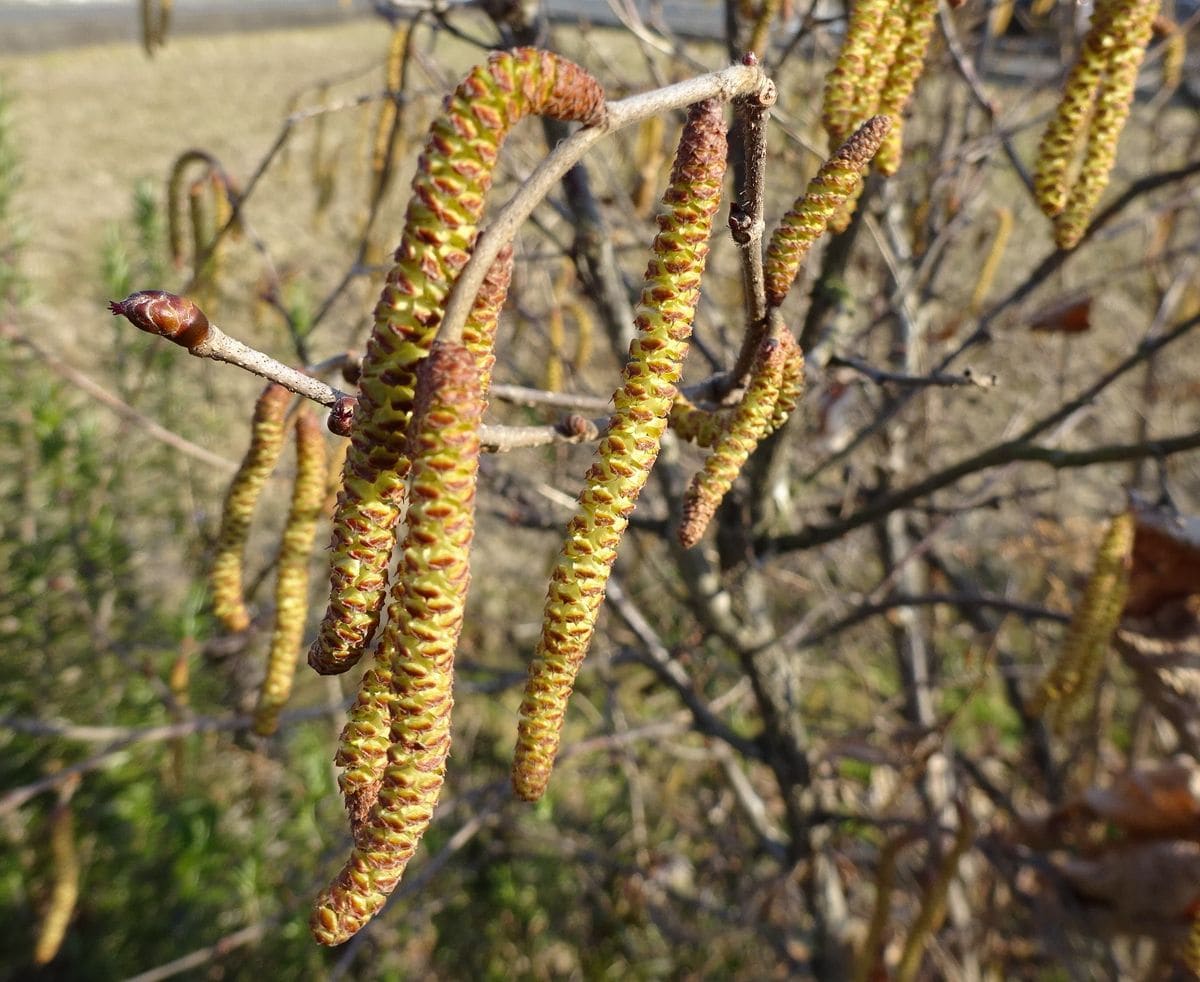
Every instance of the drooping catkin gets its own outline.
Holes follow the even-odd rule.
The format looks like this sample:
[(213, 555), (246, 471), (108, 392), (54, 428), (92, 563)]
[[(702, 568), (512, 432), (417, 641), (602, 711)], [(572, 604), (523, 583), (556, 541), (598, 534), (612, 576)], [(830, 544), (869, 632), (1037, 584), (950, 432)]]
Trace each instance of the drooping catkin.
[(1091, 23), (1065, 84), (1061, 98), (1042, 136), (1034, 166), (1033, 176), (1035, 197), (1043, 212), (1050, 217), (1057, 216), (1065, 207), (1072, 183), (1071, 170), (1078, 152), (1084, 141), (1094, 102), (1102, 80), (1110, 65), (1110, 52), (1114, 39), (1130, 30), (1132, 17), (1136, 18), (1135, 6), (1145, 6), (1144, 0), (1136, 0), (1131, 4), (1124, 0), (1106, 0), (1095, 5)]
[(578, 300), (570, 300), (566, 306), (575, 324), (576, 330), (576, 341), (571, 363), (573, 371), (577, 376), (585, 371), (590, 361), (594, 343), (594, 320), (586, 304)]
[(276, 572), (275, 615), (268, 656), (268, 663), (254, 715), (254, 731), (267, 737), (276, 731), (280, 713), (290, 694), (308, 612), (309, 567), (316, 530), (326, 496), (327, 480), (327, 452), (322, 425), (310, 408), (304, 407), (297, 415), (295, 423), (296, 449), (296, 475), (289, 509), (282, 537)]
[[(331, 946), (348, 940), (379, 910), (395, 887), (431, 820), (442, 786), (449, 747), (454, 653), (461, 628), (469, 577), (468, 555), (474, 528), (474, 501), (479, 454), (479, 428), (484, 408), (476, 357), (460, 344), (436, 342), (418, 370), (412, 434), (412, 490), (403, 555), (403, 578), (395, 585), (381, 648), (392, 653), (376, 663), (395, 666), (388, 683), (392, 705), (381, 725), (390, 744), (376, 803), (356, 822), (354, 848), (346, 865), (317, 901), (309, 926), (318, 942)], [(351, 769), (354, 762), (339, 757), (339, 763)]]
[(803, 351), (793, 335), (785, 329), (780, 335), (779, 339), (784, 349), (784, 359), (780, 380), (778, 397), (773, 408), (768, 432), (773, 433), (785, 424), (803, 396), (805, 381), (805, 361)]
[(769, 433), (778, 397), (787, 351), (779, 340), (766, 339), (756, 354), (750, 382), (729, 424), (715, 444), (701, 471), (693, 477), (685, 493), (678, 539), (685, 548), (690, 548), (699, 541), (724, 497), (732, 486), (743, 465), (763, 437)]
[[(877, 39), (886, 15), (898, 5), (881, 0), (855, 0), (851, 7), (843, 43), (836, 62), (826, 78), (822, 114), (823, 125), (833, 143), (842, 144), (860, 121), (862, 82), (873, 67), (887, 59), (887, 45), (878, 43)], [(872, 105), (868, 114), (874, 114)]]
[(1177, 90), (1181, 82), (1187, 54), (1187, 37), (1174, 20), (1160, 13), (1153, 21), (1153, 33), (1163, 38), (1162, 45), (1161, 74), (1163, 90), (1172, 93)]
[(541, 634), (532, 659), (521, 709), (512, 775), (515, 792), (526, 800), (537, 800), (545, 791), (558, 749), (567, 701), (589, 646), (617, 548), (637, 498), (657, 456), (680, 375), (695, 312), (713, 219), (719, 203), (727, 151), (721, 105), (712, 100), (691, 106), (678, 148), (636, 314), (637, 337), (632, 341), (621, 387), (614, 393), (615, 410), (579, 498), (578, 512), (568, 525), (565, 542), (551, 574)]
[(330, 605), (309, 655), (309, 664), (323, 674), (343, 672), (357, 662), (378, 621), (387, 585), (387, 566), (396, 541), (394, 528), (402, 510), (408, 463), (404, 445), (417, 364), (425, 357), (437, 329), (447, 294), (470, 254), (501, 143), (510, 128), (526, 115), (541, 114), (591, 125), (604, 118), (604, 95), (599, 83), (579, 67), (552, 54), (529, 48), (496, 54), (467, 75), (448, 100), (445, 112), (433, 123), (414, 176), (403, 236), (375, 313), (375, 326), (363, 360), (359, 397), (332, 538)]
[(820, 169), (808, 186), (806, 192), (783, 217), (769, 241), (764, 269), (768, 304), (775, 308), (782, 304), (799, 270), (800, 264), (812, 245), (824, 232), (830, 218), (849, 195), (853, 193), (891, 124), (887, 116), (875, 116), (863, 124)]
[(1118, 3), (1111, 16), (1111, 43), (1108, 49), (1106, 71), (1097, 92), (1084, 155), (1077, 177), (1055, 222), (1055, 240), (1060, 249), (1071, 249), (1081, 240), (1093, 211), (1108, 183), (1121, 133), (1129, 114), (1139, 71), (1152, 30), (1152, 23), (1158, 7), (1157, 0), (1113, 0)]
[(1120, 618), (1128, 591), (1135, 526), (1134, 513), (1127, 511), (1114, 518), (1100, 545), (1082, 598), (1072, 618), (1058, 658), (1045, 677), (1029, 706), (1030, 714), (1040, 715), (1052, 704), (1058, 704), (1060, 710), (1071, 705), (1074, 699), (1083, 692), (1083, 681), (1101, 661)]
[(1013, 213), (1011, 208), (1000, 206), (993, 208), (997, 221), (997, 226), (990, 248), (981, 268), (967, 308), (968, 316), (975, 316), (982, 310), (983, 304), (991, 288), (1013, 228)]
[[(363, 675), (358, 693), (340, 737), (336, 760), (344, 769), (339, 782), (354, 829), (361, 826), (375, 801), (385, 765), (389, 746), (393, 697), (392, 685), (396, 657), (403, 654), (392, 645), (376, 646), (373, 667)], [(484, 406), (495, 360), (494, 338), (513, 270), (513, 251), (510, 245), (500, 252), (487, 273), (463, 330), (463, 344), (475, 358)], [(393, 587), (394, 594), (402, 589), (399, 579)]]
[(253, 514), (263, 488), (274, 468), (282, 449), (285, 433), (285, 415), (292, 394), (280, 384), (272, 383), (263, 390), (256, 403), (252, 420), (251, 442), (225, 498), (216, 552), (210, 574), (210, 584), (214, 614), (230, 632), (245, 630), (250, 622), (243, 595), (243, 575), (244, 551)]
[(394, 170), (393, 163), (399, 135), (403, 127), (401, 105), (398, 100), (401, 94), (404, 64), (408, 47), (410, 26), (402, 22), (395, 27), (391, 36), (385, 64), (385, 84), (386, 94), (381, 103), (375, 125), (371, 161), (371, 186), (370, 201), (377, 201), (386, 191)]
[(54, 959), (61, 947), (79, 895), (80, 867), (76, 846), (72, 815), (67, 795), (58, 803), (50, 817), (50, 866), (53, 876), (53, 884), (49, 900), (42, 918), (34, 948), (33, 959), (35, 965), (46, 965)]
[(168, 242), (171, 258), (177, 268), (182, 268), (185, 256), (185, 231), (183, 217), (184, 199), (190, 187), (185, 180), (188, 170), (195, 164), (204, 164), (204, 177), (214, 173), (223, 175), (223, 169), (217, 159), (207, 151), (192, 149), (181, 153), (172, 163), (167, 182), (167, 208)]
[(903, 117), (914, 91), (916, 83), (924, 71), (925, 59), (937, 11), (937, 0), (912, 0), (908, 5), (907, 18), (874, 112), (891, 118), (894, 124), (885, 135), (875, 158), (875, 166), (882, 175), (889, 176), (895, 174), (901, 164)]
[(561, 308), (555, 300), (547, 313), (546, 323), (548, 347), (547, 358), (543, 373), (542, 388), (550, 392), (561, 392), (563, 387), (563, 365), (565, 350), (565, 325)]

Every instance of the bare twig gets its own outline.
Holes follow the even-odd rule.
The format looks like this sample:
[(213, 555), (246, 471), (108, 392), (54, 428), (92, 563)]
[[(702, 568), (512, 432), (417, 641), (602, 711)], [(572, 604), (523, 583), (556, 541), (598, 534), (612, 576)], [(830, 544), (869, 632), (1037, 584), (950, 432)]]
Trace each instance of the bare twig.
[(237, 463), (212, 452), (167, 429), (134, 408), (96, 382), (89, 376), (58, 358), (48, 350), (26, 336), (19, 328), (12, 324), (0, 322), (0, 336), (33, 351), (41, 362), (79, 389), (129, 422), (133, 423), (153, 438), (186, 455), (227, 472), (237, 470)]
[(514, 236), (518, 228), (570, 168), (604, 137), (617, 130), (647, 118), (711, 98), (731, 99), (762, 89), (770, 83), (758, 66), (735, 65), (723, 70), (608, 104), (606, 120), (598, 126), (582, 129), (560, 144), (534, 171), (518, 191), (504, 206), (493, 221), (480, 235), (470, 260), (457, 280), (447, 302), (439, 334), (443, 340), (458, 340), (484, 277), (498, 253)]
[(828, 361), (828, 366), (852, 368), (876, 384), (890, 383), (908, 387), (947, 387), (970, 386), (985, 389), (993, 388), (998, 382), (996, 375), (976, 376), (969, 368), (958, 374), (937, 372), (926, 375), (915, 375), (878, 369), (855, 357), (846, 355), (832, 355)]

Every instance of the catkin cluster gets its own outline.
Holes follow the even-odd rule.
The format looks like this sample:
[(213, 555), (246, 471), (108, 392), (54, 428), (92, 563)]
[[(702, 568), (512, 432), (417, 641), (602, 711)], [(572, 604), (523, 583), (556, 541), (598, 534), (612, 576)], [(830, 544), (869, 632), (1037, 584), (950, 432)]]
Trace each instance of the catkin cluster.
[(498, 54), (468, 75), (449, 98), (445, 111), (433, 124), (414, 176), (403, 236), (376, 311), (374, 327), (363, 362), (354, 427), (333, 527), (330, 605), (309, 655), (309, 664), (323, 674), (343, 672), (356, 663), (378, 623), (387, 586), (387, 566), (395, 545), (395, 526), (402, 512), (409, 461), (405, 447), (417, 365), (427, 354), (438, 327), (447, 293), (470, 254), (500, 145), (512, 125), (532, 113), (593, 125), (602, 118), (604, 104), (601, 86), (576, 65), (548, 53), (528, 48)]
[(1104, 0), (1096, 3), (1090, 28), (1084, 39), (1056, 109), (1043, 134), (1035, 164), (1034, 181), (1036, 199), (1044, 212), (1055, 221), (1055, 239), (1061, 249), (1071, 249), (1081, 240), (1092, 212), (1108, 183), (1120, 134), (1128, 116), (1138, 73), (1159, 7), (1157, 0)]
[[(883, 175), (893, 175), (900, 167), (903, 117), (922, 71), (937, 9), (937, 0), (902, 0), (894, 3), (881, 0), (855, 0), (851, 7), (844, 40), (837, 60), (827, 77), (821, 119), (832, 144), (843, 144), (864, 121), (874, 116), (890, 117), (892, 125), (877, 153), (876, 166)], [(861, 175), (854, 188), (848, 192), (836, 211), (824, 220), (837, 232), (848, 226), (861, 190)]]
[[(168, 245), (172, 260), (177, 268), (183, 268), (186, 253), (185, 204), (190, 232), (193, 289), (198, 290), (202, 300), (217, 283), (222, 260), (222, 250), (217, 235), (234, 215), (239, 190), (219, 160), (207, 151), (194, 149), (180, 154), (173, 162), (168, 179), (167, 194)], [(231, 234), (240, 235), (240, 224), (236, 222), (231, 229)]]
[(355, 815), (353, 854), (318, 901), (310, 922), (314, 937), (323, 944), (339, 944), (351, 937), (380, 909), (400, 879), (430, 821), (441, 789), (449, 747), (454, 653), (461, 627), (469, 577), (468, 554), (473, 534), (475, 485), (479, 454), (479, 429), (485, 405), (475, 356), (462, 345), (437, 341), (420, 364), (410, 441), (411, 495), (402, 559), (404, 575), (395, 583), (374, 672), (387, 680), (389, 711), (379, 716), (377, 727), (387, 735), (386, 765), (378, 775), (372, 766), (367, 776), (375, 801)]

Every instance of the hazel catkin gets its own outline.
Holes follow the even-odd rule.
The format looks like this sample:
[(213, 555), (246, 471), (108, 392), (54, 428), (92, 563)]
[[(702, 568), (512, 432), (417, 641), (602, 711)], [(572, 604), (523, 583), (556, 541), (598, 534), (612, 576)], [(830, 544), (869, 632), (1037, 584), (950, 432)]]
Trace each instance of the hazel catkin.
[(691, 106), (678, 148), (636, 314), (637, 335), (631, 345), (621, 387), (614, 393), (615, 408), (606, 437), (602, 438), (550, 580), (541, 633), (531, 663), (521, 709), (512, 773), (514, 789), (522, 799), (537, 800), (546, 788), (559, 745), (566, 706), (577, 673), (589, 647), (611, 568), (630, 514), (659, 451), (691, 331), (714, 216), (719, 203), (727, 151), (721, 104), (711, 100)]
[[(338, 778), (353, 829), (361, 826), (375, 801), (389, 750), (395, 658), (404, 654), (393, 645), (381, 644), (376, 647), (373, 666), (364, 674), (354, 703), (340, 737), (336, 761), (344, 770)], [(463, 329), (463, 344), (476, 360), (480, 389), (486, 407), (486, 395), (495, 361), (494, 342), (498, 321), (512, 274), (513, 256), (511, 247), (505, 247), (490, 267)], [(402, 589), (398, 580), (393, 592)], [(402, 579), (405, 573), (402, 565), (399, 574)]]
[(1115, 517), (1100, 545), (1082, 598), (1072, 618), (1058, 658), (1044, 678), (1029, 707), (1030, 714), (1041, 715), (1050, 704), (1056, 704), (1059, 715), (1084, 691), (1084, 681), (1100, 663), (1119, 621), (1128, 593), (1136, 520), (1130, 510)]
[(797, 275), (801, 262), (813, 244), (824, 232), (830, 218), (848, 196), (854, 193), (862, 176), (891, 125), (887, 116), (875, 116), (863, 124), (820, 169), (808, 186), (806, 192), (783, 217), (769, 241), (764, 269), (768, 305), (775, 307), (781, 305)]
[(678, 536), (681, 545), (688, 549), (699, 541), (725, 495), (732, 486), (743, 465), (760, 441), (770, 430), (775, 407), (780, 393), (780, 386), (787, 350), (779, 340), (766, 339), (756, 354), (750, 382), (728, 426), (716, 442), (701, 471), (693, 477), (685, 493)]
[(493, 54), (487, 63), (472, 70), (449, 97), (444, 113), (433, 122), (414, 176), (403, 236), (376, 309), (374, 329), (363, 360), (359, 397), (332, 538), (330, 605), (309, 655), (309, 665), (324, 674), (343, 672), (356, 663), (378, 622), (387, 586), (387, 566), (395, 544), (395, 526), (403, 508), (405, 481), (409, 467), (403, 441), (411, 411), (416, 369), (435, 336), (448, 292), (470, 255), (501, 142), (515, 122), (532, 113), (594, 125), (604, 117), (604, 95), (599, 83), (578, 66), (550, 53), (527, 48)]
[[(403, 577), (395, 584), (381, 647), (392, 653), (381, 663), (395, 666), (389, 685), (392, 708), (385, 723), (390, 743), (376, 802), (357, 823), (353, 852), (343, 869), (318, 899), (309, 924), (317, 941), (330, 946), (345, 942), (379, 911), (399, 881), (430, 821), (442, 786), (449, 747), (454, 653), (461, 627), (469, 578), (468, 555), (474, 528), (474, 500), (480, 446), (479, 431), (484, 405), (476, 357), (458, 343), (436, 342), (418, 369), (412, 440), (412, 489), (403, 554)], [(342, 757), (343, 767), (354, 764)]]
[(268, 656), (268, 663), (254, 715), (254, 731), (266, 737), (276, 731), (279, 715), (290, 694), (308, 611), (309, 568), (314, 538), (327, 493), (327, 452), (321, 424), (310, 408), (304, 407), (297, 415), (295, 425), (296, 451), (296, 473), (289, 510), (284, 527), (276, 570), (275, 615)]
[(243, 595), (243, 574), (244, 552), (252, 517), (263, 488), (274, 468), (282, 449), (285, 432), (285, 415), (292, 394), (280, 384), (272, 383), (265, 388), (256, 402), (252, 422), (251, 443), (230, 485), (225, 499), (215, 555), (210, 574), (210, 584), (214, 614), (229, 631), (245, 631), (250, 622)]

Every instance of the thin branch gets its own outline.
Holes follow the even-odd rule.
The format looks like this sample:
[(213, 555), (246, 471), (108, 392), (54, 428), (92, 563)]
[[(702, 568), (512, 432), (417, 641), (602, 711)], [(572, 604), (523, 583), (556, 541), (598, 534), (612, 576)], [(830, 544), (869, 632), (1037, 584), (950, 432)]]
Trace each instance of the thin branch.
[[(736, 124), (734, 145), (741, 145), (744, 179), (736, 205), (730, 209), (729, 224), (734, 242), (738, 245), (742, 271), (743, 297), (747, 318), (747, 330), (731, 376), (735, 383), (744, 384), (763, 340), (772, 326), (768, 323), (762, 248), (764, 229), (764, 195), (767, 151), (766, 144), (766, 124), (770, 109), (777, 99), (777, 88), (769, 81), (762, 88), (733, 100)], [(746, 58), (746, 64), (754, 64), (751, 55)]]
[(277, 926), (279, 918), (271, 918), (247, 926), (229, 934), (212, 944), (196, 950), (186, 955), (129, 978), (125, 982), (161, 982), (187, 971), (199, 968), (226, 955), (237, 948), (260, 941), (269, 930)]
[[(105, 738), (100, 736), (101, 731), (108, 731), (117, 737), (116, 742), (105, 750), (86, 759), (0, 796), (0, 816), (14, 811), (36, 795), (53, 789), (63, 782), (76, 776), (117, 764), (127, 750), (136, 745), (170, 740), (202, 732), (237, 731), (252, 729), (255, 717), (248, 716), (198, 718), (167, 725), (123, 730), (115, 727), (78, 727), (71, 724), (49, 724), (42, 721), (18, 718), (0, 719), (0, 726), (13, 731), (55, 736), (87, 742)], [(326, 716), (346, 710), (340, 702), (337, 706), (308, 707), (284, 713), (281, 717), (281, 726)]]
[(232, 472), (238, 468), (237, 463), (210, 451), (165, 428), (151, 418), (143, 414), (82, 372), (58, 358), (48, 350), (26, 336), (14, 325), (0, 322), (0, 337), (21, 345), (33, 351), (42, 363), (101, 404), (114, 411), (125, 420), (137, 426), (150, 436), (184, 454), (223, 471)]
[(958, 374), (937, 372), (926, 375), (915, 375), (878, 369), (855, 357), (846, 355), (832, 355), (828, 362), (828, 366), (852, 368), (876, 384), (890, 383), (908, 387), (947, 387), (970, 386), (986, 389), (994, 387), (999, 380), (994, 374), (979, 376), (974, 375), (969, 368)]
[(573, 393), (553, 392), (521, 386), (504, 384), (493, 384), (489, 390), (489, 397), (517, 405), (532, 406), (544, 406), (566, 409), (581, 409), (595, 413), (609, 412), (613, 406), (610, 398)]
[(461, 339), (462, 330), (484, 277), (499, 252), (513, 237), (520, 226), (563, 176), (597, 143), (606, 136), (633, 123), (710, 98), (732, 99), (761, 89), (770, 84), (759, 66), (734, 65), (723, 70), (608, 104), (606, 119), (600, 125), (580, 130), (559, 145), (534, 171), (518, 191), (504, 206), (493, 221), (480, 235), (470, 259), (453, 287), (445, 309), (439, 334), (443, 340), (454, 341)]

